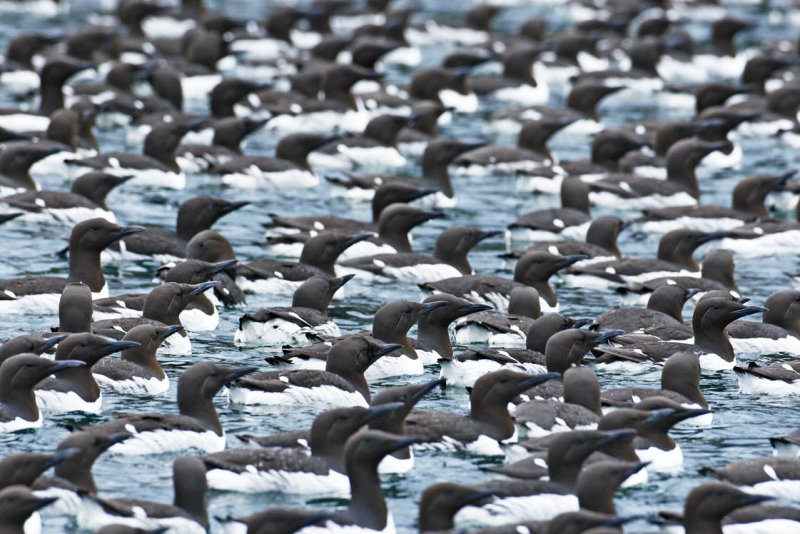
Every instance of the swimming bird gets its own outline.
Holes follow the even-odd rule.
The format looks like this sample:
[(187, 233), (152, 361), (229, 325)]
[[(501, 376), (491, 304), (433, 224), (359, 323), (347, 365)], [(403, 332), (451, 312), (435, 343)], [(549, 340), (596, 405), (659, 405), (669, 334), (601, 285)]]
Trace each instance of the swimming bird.
[(107, 388), (121, 393), (132, 394), (157, 395), (167, 392), (169, 385), (169, 380), (160, 365), (155, 355), (158, 348), (165, 339), (183, 329), (181, 325), (169, 325), (141, 324), (130, 329), (123, 338), (122, 342), (137, 342), (139, 346), (131, 346), (121, 352), (119, 359), (104, 358), (94, 364), (91, 369), (94, 379), (101, 388)]
[(70, 360), (52, 361), (33, 354), (22, 353), (8, 358), (0, 364), (0, 432), (11, 432), (22, 429), (42, 426), (42, 416), (35, 400), (34, 387), (43, 380), (54, 374), (75, 368), (85, 366), (85, 362), (78, 360)]
[(194, 448), (207, 452), (213, 452), (224, 449), (226, 437), (213, 403), (213, 398), (220, 389), (238, 378), (255, 371), (255, 367), (243, 367), (237, 368), (205, 362), (198, 362), (183, 371), (178, 379), (177, 398), (179, 414), (167, 414), (163, 413), (126, 415), (93, 426), (92, 429), (110, 433), (130, 433), (130, 438), (124, 442), (114, 445), (112, 452), (127, 455), (150, 454)]
[(68, 283), (78, 281), (87, 284), (94, 294), (107, 297), (108, 288), (100, 264), (100, 254), (109, 245), (127, 235), (142, 231), (141, 226), (122, 227), (99, 217), (78, 223), (72, 230), (70, 237), (69, 274), (66, 278), (51, 276), (33, 276), (9, 279), (0, 281), (2, 296), (0, 300), (0, 309), (10, 313), (24, 313), (32, 306), (41, 312), (42, 306), (50, 306), (55, 309), (62, 291)]

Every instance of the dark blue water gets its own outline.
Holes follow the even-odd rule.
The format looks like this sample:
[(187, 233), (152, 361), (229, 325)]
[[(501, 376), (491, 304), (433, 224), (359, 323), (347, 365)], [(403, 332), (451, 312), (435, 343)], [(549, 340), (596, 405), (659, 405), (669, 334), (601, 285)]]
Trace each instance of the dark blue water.
[[(651, 476), (649, 484), (619, 492), (617, 499), (619, 513), (649, 516), (661, 509), (680, 509), (689, 490), (705, 479), (696, 473), (702, 465), (718, 466), (744, 457), (771, 453), (767, 437), (783, 434), (800, 425), (794, 399), (739, 395), (735, 376), (725, 373), (704, 375), (701, 386), (715, 413), (713, 428), (674, 430), (685, 457), (684, 469), (676, 474)], [(145, 223), (171, 229), (179, 202), (199, 193), (253, 201), (251, 205), (221, 220), (214, 228), (231, 240), (241, 261), (262, 256), (260, 223), (272, 212), (290, 216), (311, 213), (334, 213), (364, 219), (370, 218), (369, 204), (330, 197), (326, 182), (311, 190), (249, 191), (222, 188), (214, 177), (190, 176), (185, 191), (142, 189), (130, 184), (110, 195), (108, 204), (125, 224)], [(455, 178), (458, 206), (447, 211), (447, 219), (433, 221), (414, 231), (414, 249), (428, 252), (441, 229), (452, 224), (469, 224), (488, 229), (502, 229), (524, 211), (558, 206), (557, 196), (517, 194), (513, 177), (491, 176), (482, 178)], [(499, 460), (453, 454), (419, 453), (414, 470), (405, 476), (385, 477), (384, 488), (399, 532), (414, 532), (418, 499), (423, 488), (440, 479), (472, 483), (488, 478), (476, 467)], [(62, 248), (70, 228), (57, 224), (35, 224), (16, 221), (2, 227), (0, 276), (66, 273), (66, 261), (53, 253)], [(69, 433), (64, 426), (91, 424), (123, 413), (174, 411), (174, 379), (169, 394), (159, 398), (133, 398), (105, 392), (102, 416), (71, 414), (45, 417), (44, 428), (0, 436), (0, 455), (23, 451), (49, 451)], [(121, 457), (105, 455), (97, 463), (94, 470), (100, 495), (137, 497), (167, 502), (172, 501), (171, 456)], [(743, 163), (738, 167), (717, 171), (701, 167), (698, 173), (704, 202), (728, 205), (733, 184), (750, 173), (788, 170), (796, 164), (796, 151), (776, 138), (742, 137)], [(231, 343), (242, 309), (223, 309), (217, 331), (192, 334), (193, 356), (163, 358), (162, 363), (172, 379), (196, 360), (268, 367), (263, 355), (278, 352), (278, 347), (240, 350)], [(389, 299), (422, 299), (420, 291), (412, 284), (367, 285), (355, 279), (331, 308), (331, 315), (346, 333), (369, 328), (372, 313)], [(283, 413), (278, 409), (229, 406), (221, 394), (216, 403), (231, 446), (237, 446), (236, 433), (264, 434), (308, 426), (317, 411), (308, 409)], [(796, 250), (781, 250), (778, 255), (763, 258), (737, 257), (737, 279), (743, 292), (759, 305), (769, 293), (791, 285), (782, 272), (798, 268)], [(661, 97), (624, 90), (601, 104), (603, 122), (611, 126), (644, 119), (691, 117), (694, 109), (672, 105)], [(338, 505), (344, 501), (277, 494), (210, 493), (210, 516), (242, 515), (273, 505)], [(73, 2), (72, 11), (53, 18), (21, 13), (0, 18), (0, 49), (17, 31), (64, 31), (85, 23), (100, 6), (90, 2)], [(495, 132), (486, 120), (490, 112), (503, 104), (486, 99), (475, 115), (455, 115), (450, 123), (441, 126), (441, 135), (504, 144), (515, 143), (515, 134)], [(514, 32), (520, 21), (537, 14), (548, 17), (551, 30), (569, 26), (581, 12), (560, 3), (522, 3), (502, 10), (494, 26), (502, 33)], [(563, 315), (589, 318), (621, 303), (616, 293), (587, 288), (557, 287)], [(787, 15), (771, 14), (754, 4), (731, 4), (728, 12), (755, 21), (758, 27), (738, 40), (744, 46), (753, 46), (763, 39), (796, 34)], [(158, 261), (118, 261), (104, 265), (111, 293), (149, 291)], [(482, 243), (470, 256), (476, 272), (510, 275), (511, 267), (496, 257), (506, 246), (499, 240)], [(54, 315), (5, 316), (0, 323), (0, 339), (48, 328), (58, 321)], [(588, 156), (587, 136), (565, 132), (554, 137), (550, 147), (562, 160)], [(420, 407), (464, 412), (469, 401), (465, 392), (452, 389), (432, 394)], [(625, 255), (654, 255), (658, 236), (627, 232), (620, 237), (620, 247)], [(208, 3), (237, 17), (260, 18), (266, 11), (266, 1), (221, 1)], [(419, 19), (433, 15), (444, 20), (458, 21), (461, 2), (422, 2)], [(282, 133), (267, 128), (249, 138), (247, 152), (270, 155)], [(102, 149), (140, 151), (140, 145), (126, 145), (124, 127), (97, 131)], [(688, 11), (687, 29), (701, 42), (708, 37), (708, 21), (720, 12)], [(436, 64), (455, 47), (448, 43), (423, 48), (422, 65)], [(245, 309), (288, 304), (291, 298), (251, 294)], [(438, 375), (438, 369), (430, 368), (424, 377), (396, 378), (371, 384), (375, 392), (388, 385), (427, 380)], [(660, 372), (649, 368), (640, 375), (625, 379), (626, 385), (656, 386)], [(47, 518), (46, 532), (78, 531), (71, 518)], [(36, 176), (44, 189), (67, 189), (70, 183), (62, 176), (42, 174)], [(563, 102), (565, 87), (550, 87), (552, 104)], [(620, 384), (620, 377), (600, 372), (603, 387)], [(387, 72), (388, 80), (403, 80), (408, 69)], [(205, 111), (204, 101), (189, 101), (188, 110)], [(400, 171), (416, 175), (417, 160)], [(638, 530), (654, 530), (642, 520), (633, 527)], [(0, 87), (0, 105), (12, 102)], [(746, 354), (738, 355), (742, 362), (752, 358)], [(708, 245), (695, 255), (701, 259)]]

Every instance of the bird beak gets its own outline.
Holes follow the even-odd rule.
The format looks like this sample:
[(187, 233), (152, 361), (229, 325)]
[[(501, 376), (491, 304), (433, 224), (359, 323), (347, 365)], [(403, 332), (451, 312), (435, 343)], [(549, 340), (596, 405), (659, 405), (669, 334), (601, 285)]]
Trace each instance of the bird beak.
[(439, 308), (447, 306), (450, 303), (447, 301), (431, 301), (433, 302), (426, 303), (417, 313), (418, 316), (422, 316), (427, 315)]
[(198, 284), (195, 289), (190, 292), (190, 295), (193, 296), (199, 295), (203, 293), (210, 288), (215, 287), (222, 284), (218, 281), (208, 281), (210, 282), (205, 282)]
[(402, 345), (397, 343), (389, 343), (383, 345), (376, 353), (379, 357), (390, 353), (402, 347)]

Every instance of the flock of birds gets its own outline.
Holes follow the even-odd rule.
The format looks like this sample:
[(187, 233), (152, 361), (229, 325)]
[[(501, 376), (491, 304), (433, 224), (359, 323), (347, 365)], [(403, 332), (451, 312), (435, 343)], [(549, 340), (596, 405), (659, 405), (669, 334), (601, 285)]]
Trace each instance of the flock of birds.
[[(47, 277), (10, 266), (15, 277), (0, 281), (0, 314), (59, 318), (50, 332), (4, 330), (0, 356), (0, 432), (38, 432), (71, 413), (92, 414), (94, 424), (77, 425), (51, 452), (17, 451), (0, 460), (0, 533), (39, 532), (43, 516), (60, 516), (98, 534), (226, 531), (255, 534), (396, 532), (381, 486), (381, 475), (410, 473), (417, 457), (467, 457), (482, 481), (467, 485), (430, 473), (430, 484), (419, 497), (419, 532), (610, 533), (641, 517), (618, 516), (613, 494), (681, 471), (684, 453), (669, 432), (677, 425), (701, 438), (712, 422), (715, 397), (703, 385), (712, 373), (735, 373), (743, 396), (800, 394), (800, 317), (800, 291), (787, 287), (751, 302), (735, 283), (734, 256), (794, 254), (800, 223), (773, 215), (767, 200), (799, 213), (800, 182), (785, 161), (774, 171), (745, 176), (733, 188), (730, 207), (701, 202), (711, 189), (706, 169), (732, 169), (751, 157), (740, 142), (749, 135), (793, 147), (798, 139), (800, 52), (796, 41), (778, 38), (739, 50), (736, 40), (755, 26), (712, 2), (573, 1), (573, 24), (559, 29), (546, 16), (514, 21), (513, 30), (493, 31), (494, 19), (510, 8), (481, 4), (451, 12), (446, 20), (417, 17), (419, 9), (383, 0), (324, 0), (301, 6), (269, 6), (261, 20), (247, 20), (186, 0), (176, 6), (148, 0), (122, 0), (112, 9), (61, 35), (22, 32), (8, 41), (0, 86), (19, 106), (0, 110), (0, 231), (71, 229), (61, 272)], [(711, 479), (688, 492), (682, 513), (665, 512), (651, 521), (692, 534), (800, 531), (800, 509), (782, 504), (800, 499), (800, 435), (800, 429), (772, 439), (775, 454), (702, 469)], [(160, 469), (172, 457), (173, 504), (110, 497), (99, 492), (91, 468), (100, 455), (131, 455), (135, 469)], [(490, 213), (496, 229), (446, 223), (477, 180), (499, 184), (479, 194), (512, 182), (523, 206), (531, 194), (560, 195), (561, 207), (520, 214)], [(347, 507), (271, 507), (255, 514), (208, 517), (208, 491), (350, 496)], [(168, 197), (202, 179), (239, 201), (199, 194), (181, 201), (174, 226), (121, 226), (111, 208), (119, 202), (132, 214), (153, 190)], [(289, 426), (297, 409), (315, 413), (312, 427), (268, 434), (257, 428), (228, 440), (217, 410), (221, 390), (237, 410), (272, 405)], [(694, 108), (681, 119), (633, 119), (614, 127), (604, 125), (597, 105), (610, 95), (632, 101), (665, 98)], [(219, 328), (221, 316), (239, 318), (231, 344), (266, 361), (250, 367), (192, 350), (192, 336)], [(388, 300), (343, 336), (335, 311), (353, 286), (377, 295), (389, 286), (423, 298)], [(240, 209), (248, 232), (267, 230), (257, 256), (245, 261), (213, 224)], [(572, 291), (632, 302), (589, 319), (559, 315), (559, 298)], [(103, 406), (103, 391), (131, 399), (169, 395), (176, 390), (177, 408), (156, 413), (111, 414)], [(501, 260), (513, 264), (513, 276), (473, 273), (469, 252), (504, 235), (509, 245)], [(149, 292), (134, 293), (126, 272), (107, 281), (102, 262), (145, 265), (155, 279)], [(625, 257), (616, 243), (630, 228), (659, 240), (654, 257)], [(552, 136), (568, 134), (590, 146), (588, 160), (566, 160), (547, 148)], [(310, 213), (330, 203), (371, 204), (372, 220)], [(466, 387), (470, 404), (462, 410), (417, 409), (428, 395), (454, 396)], [(444, 224), (431, 251), (412, 246), (409, 233), (433, 219)], [(520, 134), (516, 146), (479, 141), (488, 124)], [(139, 150), (107, 152), (94, 135), (114, 131)], [(632, 387), (632, 374), (660, 368), (661, 388)], [(34, 175), (71, 181), (70, 191), (41, 189)], [(466, 125), (475, 138), (455, 138), (439, 131), (449, 121)], [(249, 136), (276, 140), (274, 156), (245, 143)], [(702, 39), (683, 28), (707, 15)], [(284, 190), (295, 191), (293, 207), (271, 201)], [(195, 361), (178, 372), (164, 363), (177, 356)], [(692, 256), (705, 243), (713, 243), (700, 264)], [(247, 295), (269, 304), (258, 309), (245, 301)]]

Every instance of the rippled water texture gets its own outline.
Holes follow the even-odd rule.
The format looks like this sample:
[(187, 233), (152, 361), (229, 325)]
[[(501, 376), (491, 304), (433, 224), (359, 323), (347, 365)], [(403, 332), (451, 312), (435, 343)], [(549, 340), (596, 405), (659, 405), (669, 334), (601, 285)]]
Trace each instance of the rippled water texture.
[[(703, 375), (701, 386), (715, 412), (713, 428), (674, 430), (673, 434), (684, 450), (685, 469), (675, 474), (651, 476), (647, 485), (620, 491), (617, 496), (619, 514), (652, 515), (659, 509), (680, 509), (689, 490), (705, 479), (696, 473), (702, 465), (718, 466), (741, 458), (772, 453), (767, 438), (800, 426), (795, 399), (740, 395), (733, 372)], [(270, 212), (289, 216), (313, 213), (334, 213), (368, 220), (369, 204), (330, 196), (328, 183), (306, 190), (251, 191), (222, 188), (214, 177), (189, 176), (185, 190), (141, 189), (130, 183), (109, 195), (108, 203), (122, 223), (147, 223), (172, 229), (179, 202), (201, 193), (254, 203), (222, 219), (214, 228), (232, 241), (240, 261), (261, 256), (262, 223)], [(514, 179), (504, 175), (480, 178), (458, 177), (453, 180), (459, 203), (443, 220), (433, 220), (413, 232), (415, 251), (432, 251), (434, 240), (443, 227), (469, 223), (485, 229), (502, 229), (524, 211), (558, 206), (557, 196), (517, 194)], [(473, 483), (488, 478), (477, 467), (499, 460), (456, 454), (421, 453), (409, 475), (384, 477), (384, 486), (399, 532), (414, 532), (420, 491), (438, 479)], [(66, 272), (66, 261), (53, 253), (62, 248), (70, 228), (57, 224), (14, 223), (1, 228), (0, 277)], [(124, 413), (174, 411), (175, 379), (168, 395), (156, 398), (131, 398), (104, 391), (102, 415), (46, 415), (43, 429), (0, 435), (0, 455), (23, 451), (49, 451), (68, 434), (65, 425), (90, 424)], [(119, 457), (104, 455), (93, 469), (101, 495), (137, 497), (172, 502), (171, 456)], [(729, 205), (732, 186), (746, 174), (790, 170), (797, 161), (797, 151), (774, 138), (741, 137), (744, 159), (741, 167), (718, 172), (698, 170), (703, 202)], [(218, 330), (191, 335), (195, 353), (187, 357), (164, 357), (161, 362), (171, 379), (192, 363), (200, 360), (267, 367), (262, 357), (279, 351), (278, 347), (239, 350), (231, 343), (242, 309), (223, 309)], [(344, 333), (369, 328), (374, 310), (391, 299), (422, 299), (416, 285), (403, 283), (369, 285), (354, 279), (329, 311)], [(278, 409), (228, 406), (222, 393), (215, 399), (231, 446), (238, 446), (237, 432), (263, 434), (309, 426), (315, 412), (311, 408), (284, 413)], [(600, 107), (603, 121), (608, 127), (646, 118), (691, 118), (694, 108), (663, 95), (624, 91), (608, 98)], [(737, 257), (737, 280), (744, 293), (759, 305), (769, 293), (791, 285), (782, 272), (798, 268), (796, 250), (781, 250), (778, 255), (762, 258)], [(273, 505), (336, 506), (344, 500), (273, 494), (210, 493), (210, 516), (242, 515)], [(50, 18), (19, 14), (0, 17), (0, 49), (19, 31), (32, 30), (56, 33), (84, 24), (101, 5), (75, 0), (70, 13)], [(504, 7), (494, 22), (499, 33), (513, 33), (521, 21), (536, 15), (547, 17), (550, 31), (569, 26), (586, 13), (563, 3), (522, 2)], [(441, 136), (515, 144), (516, 132), (496, 132), (485, 118), (502, 104), (487, 98), (473, 115), (454, 115), (450, 123), (440, 125)], [(776, 36), (797, 37), (789, 18), (747, 2), (728, 5), (729, 13), (757, 22), (757, 29), (745, 33), (738, 42), (745, 47)], [(556, 284), (563, 315), (589, 318), (620, 304), (620, 297), (609, 291)], [(152, 289), (156, 261), (118, 261), (103, 265), (112, 294)], [(511, 267), (496, 256), (506, 248), (502, 239), (484, 242), (470, 255), (475, 272), (511, 275)], [(0, 317), (0, 338), (53, 327), (57, 316), (33, 315)], [(588, 136), (567, 131), (557, 134), (549, 146), (562, 160), (588, 156)], [(423, 400), (419, 407), (465, 412), (469, 403), (465, 391), (450, 389)], [(654, 255), (658, 236), (628, 231), (619, 238), (624, 255)], [(209, 2), (209, 6), (238, 17), (262, 18), (268, 2), (254, 1)], [(685, 27), (699, 42), (707, 39), (709, 22), (722, 14), (713, 8), (688, 11)], [(434, 16), (455, 21), (461, 2), (422, 1), (415, 19)], [(247, 153), (271, 155), (281, 134), (266, 127), (246, 141)], [(140, 145), (127, 143), (124, 127), (97, 131), (102, 149), (140, 151)], [(599, 373), (603, 387), (621, 384), (657, 385), (659, 371), (651, 370), (629, 378)], [(455, 45), (438, 43), (422, 48), (422, 65), (436, 65)], [(290, 298), (250, 295), (245, 309), (289, 304)], [(76, 526), (67, 518), (46, 518), (45, 532), (75, 531)], [(43, 189), (67, 189), (70, 183), (58, 175), (37, 175)], [(550, 88), (551, 104), (562, 104), (566, 87), (554, 83)], [(400, 377), (370, 384), (374, 391), (407, 381)], [(408, 78), (408, 70), (392, 69), (386, 78), (394, 83)], [(187, 111), (206, 112), (205, 100), (189, 100)], [(0, 105), (19, 105), (0, 86)], [(409, 379), (415, 382), (437, 377), (439, 369), (429, 368), (424, 376)], [(419, 167), (415, 156), (402, 171), (414, 175)], [(654, 530), (641, 520), (633, 530)], [(701, 258), (709, 245), (705, 245), (694, 257)], [(225, 75), (244, 75), (234, 69)], [(740, 353), (741, 361), (753, 359)]]

